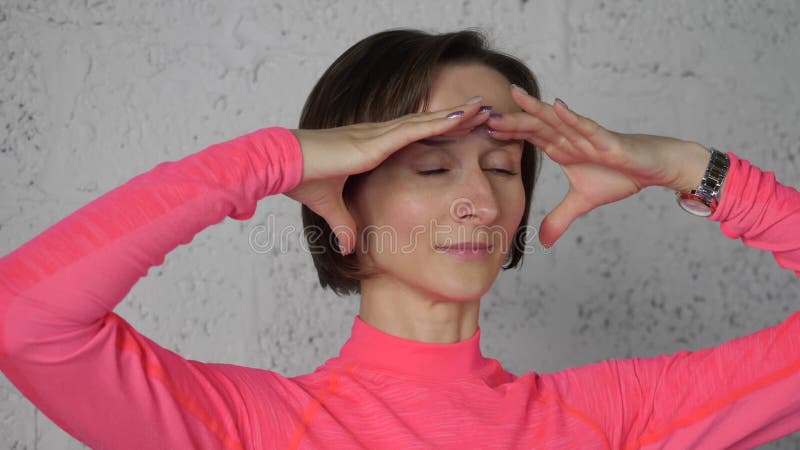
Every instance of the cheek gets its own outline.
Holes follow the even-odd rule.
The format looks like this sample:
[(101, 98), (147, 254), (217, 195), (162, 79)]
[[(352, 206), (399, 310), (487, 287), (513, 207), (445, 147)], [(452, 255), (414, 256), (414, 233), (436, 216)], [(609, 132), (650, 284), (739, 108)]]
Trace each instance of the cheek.
[(432, 204), (430, 197), (396, 194), (389, 198), (376, 208), (376, 213), (373, 218), (375, 224), (392, 230), (396, 242), (404, 249), (404, 253), (415, 250), (427, 242), (420, 233), (420, 227), (428, 229), (430, 221), (434, 219), (437, 205)]
[(430, 213), (432, 208), (428, 205), (429, 201), (419, 196), (396, 189), (390, 193), (374, 191), (372, 195), (361, 196), (355, 204), (359, 225), (390, 226), (402, 228), (412, 224), (419, 223), (419, 219)]
[(508, 238), (511, 239), (519, 226), (524, 217), (525, 201), (525, 193), (521, 181), (519, 185), (507, 192), (503, 201), (503, 212), (502, 225), (508, 232)]
[(422, 195), (414, 189), (396, 185), (387, 190), (386, 185), (369, 190), (363, 190), (354, 196), (352, 212), (358, 226), (360, 251), (366, 253), (373, 262), (384, 261), (381, 266), (395, 260), (397, 256), (407, 256), (423, 251), (428, 245), (427, 229), (441, 207), (437, 202), (436, 196)]

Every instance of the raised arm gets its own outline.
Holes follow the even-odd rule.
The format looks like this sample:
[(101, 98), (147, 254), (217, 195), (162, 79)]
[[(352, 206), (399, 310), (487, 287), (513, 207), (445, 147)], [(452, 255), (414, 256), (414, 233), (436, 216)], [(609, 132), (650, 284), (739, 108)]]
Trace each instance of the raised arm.
[(0, 370), (43, 412), (66, 431), (93, 448), (242, 448), (235, 424), (235, 409), (220, 377), (207, 366), (184, 359), (142, 336), (112, 310), (151, 267), (162, 264), (166, 254), (181, 244), (189, 243), (198, 232), (228, 216), (241, 220), (253, 215), (258, 199), (296, 187), (302, 177), (302, 155), (296, 139), (289, 130), (275, 128), (261, 130), (206, 149), (176, 162), (165, 162), (125, 183), (70, 215), (0, 260)]
[(92, 448), (135, 449), (241, 448), (259, 445), (292, 429), (292, 421), (303, 418), (286, 412), (294, 391), (285, 378), (273, 373), (253, 374), (243, 368), (189, 361), (147, 339), (112, 311), (150, 267), (160, 265), (173, 248), (190, 242), (198, 232), (226, 218), (247, 219), (254, 214), (258, 200), (270, 194), (284, 193), (308, 205), (334, 225), (349, 221), (341, 201), (341, 187), (348, 175), (369, 170), (409, 142), (485, 121), (486, 117), (476, 117), (479, 104), (461, 105), (458, 115), (452, 110), (410, 115), (390, 122), (320, 130), (263, 129), (206, 149), (176, 162), (165, 162), (104, 195), (60, 221), (29, 242), (0, 259), (0, 369), (22, 393), (58, 425)]
[[(667, 137), (637, 134), (623, 134), (607, 130), (595, 122), (572, 111), (559, 99), (551, 106), (525, 93), (514, 86), (512, 95), (523, 111), (503, 116), (495, 115), (488, 122), (490, 132), (497, 139), (525, 139), (538, 146), (559, 165), (569, 181), (569, 190), (559, 205), (546, 215), (540, 227), (540, 241), (548, 247), (558, 240), (576, 218), (598, 207), (629, 197), (650, 186), (663, 186), (681, 192), (687, 192), (697, 187), (709, 162), (710, 152), (699, 144)], [(721, 222), (722, 231), (731, 238), (740, 238), (748, 245), (773, 252), (781, 267), (799, 271), (800, 247), (796, 233), (800, 208), (797, 203), (799, 194), (795, 189), (778, 184), (771, 172), (764, 172), (728, 152), (732, 164), (719, 196), (720, 206), (709, 219)]]
[(800, 277), (800, 192), (793, 188), (779, 183), (772, 172), (763, 172), (759, 168), (729, 152), (731, 167), (724, 189), (723, 196), (724, 200), (716, 211), (709, 219), (720, 223), (720, 228), (725, 235), (733, 239), (740, 239), (749, 246), (772, 252), (780, 267), (794, 271)]
[[(585, 418), (605, 437), (611, 448), (751, 448), (800, 430), (800, 313), (795, 313), (780, 324), (725, 343), (718, 347), (657, 357), (607, 361), (540, 377), (539, 386), (544, 395), (555, 396), (565, 407)], [(527, 111), (504, 118), (494, 117), (490, 122), (497, 138), (525, 138), (542, 147), (549, 157), (560, 164), (570, 181), (570, 192), (542, 224), (543, 244), (556, 241), (576, 217), (598, 206), (632, 195), (648, 185), (659, 185), (685, 192), (697, 186), (711, 155), (699, 145), (670, 138), (614, 133), (569, 110), (562, 102), (551, 106), (516, 91), (517, 102)], [(780, 266), (800, 273), (800, 192), (777, 182), (773, 173), (764, 171), (728, 152), (731, 163), (718, 208), (709, 219), (721, 222), (721, 229), (730, 238), (741, 238), (745, 244), (772, 252)]]
[[(557, 393), (567, 405), (591, 417), (615, 448), (733, 448), (750, 449), (800, 430), (800, 328), (800, 313), (795, 313), (780, 324), (724, 343), (717, 347), (656, 357), (606, 361), (545, 376), (542, 383), (545, 388)], [(722, 220), (722, 230), (732, 238), (740, 237), (750, 245), (772, 251), (781, 266), (796, 271), (800, 268), (800, 213), (800, 193), (776, 182), (774, 176), (729, 153), (732, 162), (723, 203), (711, 219)]]
[[(637, 359), (618, 362), (619, 375), (647, 395), (640, 399), (648, 420), (640, 422), (642, 432), (629, 448), (753, 448), (800, 430), (800, 312), (795, 312), (782, 323), (712, 348), (649, 359)], [(779, 183), (772, 172), (766, 172), (728, 152), (731, 166), (722, 202), (710, 219), (721, 222), (721, 230), (731, 238), (741, 238), (747, 245), (772, 252), (779, 265), (800, 275), (800, 192)]]

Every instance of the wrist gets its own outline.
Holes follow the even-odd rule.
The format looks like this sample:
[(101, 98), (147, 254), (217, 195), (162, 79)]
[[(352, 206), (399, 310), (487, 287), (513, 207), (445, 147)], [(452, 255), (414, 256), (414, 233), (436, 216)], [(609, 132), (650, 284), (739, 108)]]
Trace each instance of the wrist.
[(318, 130), (292, 129), (290, 131), (295, 137), (300, 147), (302, 156), (302, 169), (301, 183), (314, 180), (317, 178), (315, 168), (312, 160), (314, 159), (314, 140)]
[(676, 152), (676, 157), (679, 159), (676, 166), (680, 167), (680, 172), (674, 184), (668, 188), (680, 192), (690, 192), (698, 187), (705, 173), (711, 158), (711, 151), (704, 146), (693, 142), (686, 142), (682, 152)]

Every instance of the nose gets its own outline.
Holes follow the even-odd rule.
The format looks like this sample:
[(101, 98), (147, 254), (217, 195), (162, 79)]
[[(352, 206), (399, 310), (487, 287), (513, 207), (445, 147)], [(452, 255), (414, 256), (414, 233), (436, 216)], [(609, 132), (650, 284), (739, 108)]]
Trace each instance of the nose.
[(468, 172), (459, 183), (456, 197), (451, 203), (450, 212), (451, 218), (459, 223), (491, 224), (499, 215), (499, 205), (492, 185), (487, 176), (479, 167)]

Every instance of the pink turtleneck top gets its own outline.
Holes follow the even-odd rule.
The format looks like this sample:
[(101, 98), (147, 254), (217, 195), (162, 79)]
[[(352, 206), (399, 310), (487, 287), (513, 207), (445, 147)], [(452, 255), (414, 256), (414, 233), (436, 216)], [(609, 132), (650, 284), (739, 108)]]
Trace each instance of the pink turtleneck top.
[[(379, 448), (383, 449), (640, 448), (749, 448), (800, 430), (800, 314), (794, 313), (780, 324), (712, 348), (657, 357), (607, 361), (549, 374), (530, 372), (515, 376), (479, 352), (480, 329), (472, 338), (455, 344), (427, 344), (387, 335), (355, 317), (351, 336), (339, 354), (310, 374), (289, 378), (268, 370), (188, 360), (141, 335), (113, 310), (149, 268), (162, 264), (166, 254), (204, 229), (227, 218), (250, 219), (260, 198), (292, 190), (302, 178), (302, 152), (291, 131), (271, 127), (213, 146), (175, 162), (165, 162), (91, 202), (0, 260), (0, 368), (16, 387), (62, 429), (94, 449), (242, 449)], [(800, 193), (777, 182), (774, 176), (729, 153), (731, 164), (720, 207), (710, 219), (721, 223), (722, 232), (751, 246), (772, 252), (780, 266), (800, 273)]]

